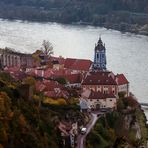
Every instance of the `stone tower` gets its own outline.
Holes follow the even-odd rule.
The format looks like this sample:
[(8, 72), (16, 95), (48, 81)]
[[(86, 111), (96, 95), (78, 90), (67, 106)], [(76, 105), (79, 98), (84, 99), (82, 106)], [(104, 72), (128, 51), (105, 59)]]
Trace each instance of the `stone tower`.
[(97, 44), (95, 45), (95, 49), (94, 62), (92, 68), (94, 70), (101, 70), (99, 71), (104, 70), (102, 71), (106, 70), (106, 52), (105, 43), (103, 46), (103, 43), (101, 39), (101, 37), (100, 37)]

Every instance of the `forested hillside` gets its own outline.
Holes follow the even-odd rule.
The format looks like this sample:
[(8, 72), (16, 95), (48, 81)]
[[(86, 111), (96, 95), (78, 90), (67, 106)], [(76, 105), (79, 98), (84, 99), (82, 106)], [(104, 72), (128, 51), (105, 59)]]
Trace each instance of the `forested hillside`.
[(148, 30), (148, 27), (143, 25), (148, 24), (148, 1), (146, 0), (90, 0), (35, 0), (1, 0), (0, 3), (0, 16), (1, 18), (12, 19), (18, 19), (34, 21), (51, 21), (63, 23), (75, 23), (77, 22), (87, 24), (102, 26), (109, 28), (117, 29), (117, 30), (134, 32), (138, 33), (139, 31), (143, 32)]
[[(49, 104), (55, 103), (50, 107), (48, 103), (46, 108), (42, 103), (42, 106), (39, 105), (40, 99), (42, 98), (40, 93), (38, 91), (32, 98), (32, 100), (25, 98), (20, 95), (20, 88), (21, 82), (14, 80), (8, 73), (0, 72), (0, 148), (21, 148), (19, 147), (26, 148), (62, 148), (64, 144), (63, 145), (61, 134), (58, 127), (60, 121), (68, 122), (72, 122), (74, 117), (77, 122), (78, 120), (82, 123), (85, 116), (79, 111), (79, 107), (73, 104), (73, 105), (69, 104), (65, 105), (63, 104), (64, 100), (58, 102), (54, 101)], [(33, 77), (28, 79), (24, 79), (25, 83), (29, 82), (32, 86), (34, 81)]]
[(18, 6), (29, 6), (40, 7), (44, 7), (45, 9), (56, 8), (61, 8), (71, 6), (69, 5), (74, 6), (87, 7), (93, 6), (92, 9), (98, 9), (98, 12), (104, 9), (105, 10), (104, 12), (105, 14), (105, 11), (108, 12), (112, 10), (126, 10), (134, 12), (143, 12), (147, 13), (148, 11), (148, 4), (147, 0), (90, 0), (61, 0), (25, 0), (1, 0), (1, 3), (8, 4), (12, 4)]

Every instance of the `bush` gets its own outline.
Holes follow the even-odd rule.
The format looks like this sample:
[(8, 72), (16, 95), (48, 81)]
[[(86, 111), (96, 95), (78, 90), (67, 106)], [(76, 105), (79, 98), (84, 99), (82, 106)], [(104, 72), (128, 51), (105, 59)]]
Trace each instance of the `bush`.
[(117, 100), (117, 110), (120, 111), (124, 109), (125, 107), (123, 100), (120, 98)]
[(68, 83), (67, 82), (65, 78), (61, 77), (57, 78), (54, 80), (56, 81), (61, 84), (63, 85)]
[(8, 83), (9, 83), (13, 81), (14, 81), (12, 77), (9, 73), (4, 72), (0, 72), (0, 79)]

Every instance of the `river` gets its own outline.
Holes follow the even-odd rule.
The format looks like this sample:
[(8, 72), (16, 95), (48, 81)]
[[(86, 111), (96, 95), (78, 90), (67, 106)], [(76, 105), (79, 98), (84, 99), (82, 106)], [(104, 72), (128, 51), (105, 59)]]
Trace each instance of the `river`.
[(130, 33), (126, 33), (122, 34), (121, 32), (113, 30), (108, 30), (104, 28), (88, 26), (83, 26), (65, 25), (54, 23), (46, 23), (28, 22), (16, 21), (0, 20), (0, 47), (6, 47), (4, 46), (10, 47), (22, 52), (33, 52), (37, 49), (40, 49), (43, 40), (49, 40), (53, 44), (54, 48), (54, 55), (57, 56), (62, 55), (63, 57), (80, 58), (84, 58), (93, 60), (94, 50), (95, 43), (98, 41), (100, 34), (104, 43), (105, 42), (107, 50), (107, 65), (108, 69), (113, 71), (115, 73), (124, 73), (130, 82), (130, 89), (135, 95), (138, 99), (139, 102), (148, 102), (148, 97), (147, 99), (148, 93), (148, 36), (136, 35)]

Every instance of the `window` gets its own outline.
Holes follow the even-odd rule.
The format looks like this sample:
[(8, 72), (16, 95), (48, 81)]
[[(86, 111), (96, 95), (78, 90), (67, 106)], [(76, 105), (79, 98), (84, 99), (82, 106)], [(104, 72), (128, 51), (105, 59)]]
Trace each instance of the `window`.
[(97, 58), (99, 58), (99, 54), (97, 54)]
[(104, 90), (104, 94), (108, 94), (108, 90)]

